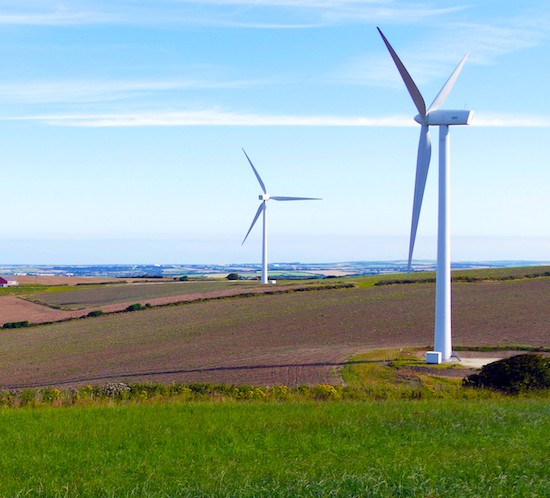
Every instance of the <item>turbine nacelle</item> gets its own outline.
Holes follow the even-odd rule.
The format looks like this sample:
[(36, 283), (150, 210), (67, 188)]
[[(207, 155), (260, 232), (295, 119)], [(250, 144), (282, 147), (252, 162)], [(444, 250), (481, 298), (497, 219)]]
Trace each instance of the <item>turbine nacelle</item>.
[(419, 114), (415, 116), (414, 120), (418, 123), (422, 125), (469, 125), (473, 118), (474, 112), (469, 110), (435, 110), (430, 112), (424, 117)]
[(270, 199), (270, 195), (268, 194), (261, 194), (263, 195), (259, 195), (258, 197), (260, 201), (268, 201)]

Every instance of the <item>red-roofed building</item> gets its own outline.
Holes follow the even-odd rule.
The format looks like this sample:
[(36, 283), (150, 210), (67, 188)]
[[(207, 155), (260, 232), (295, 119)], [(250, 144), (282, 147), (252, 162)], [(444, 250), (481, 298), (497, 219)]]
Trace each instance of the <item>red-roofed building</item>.
[(0, 287), (6, 287), (19, 285), (19, 283), (15, 280), (11, 280), (7, 278), (3, 277), (0, 277)]

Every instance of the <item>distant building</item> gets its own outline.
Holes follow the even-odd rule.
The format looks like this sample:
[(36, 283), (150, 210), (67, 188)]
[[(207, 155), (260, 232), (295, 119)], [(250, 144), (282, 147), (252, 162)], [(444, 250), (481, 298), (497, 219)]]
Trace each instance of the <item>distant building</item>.
[(3, 287), (16, 286), (20, 284), (15, 280), (12, 280), (2, 277), (0, 277), (0, 287)]

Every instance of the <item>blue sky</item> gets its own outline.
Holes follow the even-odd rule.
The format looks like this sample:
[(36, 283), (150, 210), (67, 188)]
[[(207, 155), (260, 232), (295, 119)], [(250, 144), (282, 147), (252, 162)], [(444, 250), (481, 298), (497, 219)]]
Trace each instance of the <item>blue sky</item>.
[[(484, 1), (239, 0), (85, 1), (0, 1), (0, 159), (4, 197), (0, 263), (203, 263), (260, 262), (260, 224), (240, 246), (257, 207), (260, 188), (240, 148), (244, 146), (272, 195), (323, 197), (321, 202), (269, 203), (270, 261), (318, 262), (407, 258), (419, 126), (413, 120), (416, 110), (375, 28), (379, 25), (397, 51), (429, 104), (466, 51), (471, 54), (444, 108), (475, 110), (473, 125), (451, 129), (453, 260), (550, 260), (550, 8), (546, 0), (518, 2)], [(436, 253), (437, 132), (434, 128), (432, 159), (414, 258), (433, 259)]]

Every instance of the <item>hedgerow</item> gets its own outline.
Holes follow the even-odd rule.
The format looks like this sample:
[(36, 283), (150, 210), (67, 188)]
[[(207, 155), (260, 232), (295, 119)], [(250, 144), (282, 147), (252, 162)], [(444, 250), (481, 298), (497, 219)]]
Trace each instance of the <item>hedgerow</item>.
[(11, 322), (4, 323), (2, 327), (2, 328), (6, 329), (25, 328), (30, 326), (28, 319), (23, 321)]

